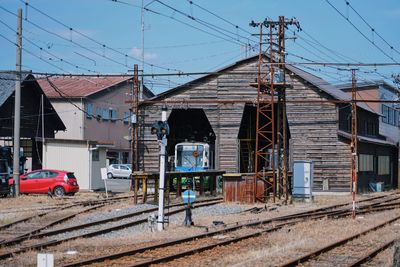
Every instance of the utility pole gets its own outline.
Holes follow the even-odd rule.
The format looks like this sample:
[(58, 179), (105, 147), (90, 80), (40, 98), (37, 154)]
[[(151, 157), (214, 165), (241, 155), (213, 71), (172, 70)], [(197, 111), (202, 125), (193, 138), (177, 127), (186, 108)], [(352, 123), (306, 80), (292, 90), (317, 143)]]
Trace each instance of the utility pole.
[[(141, 63), (142, 73), (143, 75), (144, 71), (144, 45), (145, 47), (144, 38), (145, 23), (144, 20), (144, 0), (142, 0), (141, 5), (141, 44), (142, 48), (141, 55)], [(144, 89), (144, 76), (142, 75), (141, 80), (141, 86), (142, 88), (139, 93), (139, 98), (142, 102), (144, 95), (143, 96)]]
[(351, 127), (352, 132), (351, 141), (351, 153), (352, 157), (351, 166), (352, 164), (351, 171), (351, 181), (352, 201), (352, 219), (355, 219), (356, 215), (356, 202), (357, 182), (357, 178), (358, 180), (357, 173), (357, 131), (357, 107), (356, 100), (357, 102), (356, 87), (356, 80), (355, 69), (351, 69), (352, 77), (352, 91), (351, 114), (352, 122), (351, 120), (352, 129)]
[(19, 196), (20, 190), (20, 136), (20, 120), (21, 98), (21, 83), (22, 77), (21, 73), (22, 57), (22, 10), (21, 7), (18, 11), (18, 20), (17, 37), (16, 60), (16, 79), (15, 86), (14, 121), (14, 133), (13, 156), (13, 169), (14, 191), (15, 197)]
[(134, 186), (134, 203), (137, 204), (138, 194), (137, 189), (138, 191), (138, 181), (133, 174), (134, 172), (139, 170), (139, 148), (138, 122), (139, 90), (139, 86), (140, 86), (138, 78), (138, 65), (135, 63), (134, 68), (133, 89), (131, 93), (131, 114), (130, 118), (131, 128), (131, 141), (132, 175)]

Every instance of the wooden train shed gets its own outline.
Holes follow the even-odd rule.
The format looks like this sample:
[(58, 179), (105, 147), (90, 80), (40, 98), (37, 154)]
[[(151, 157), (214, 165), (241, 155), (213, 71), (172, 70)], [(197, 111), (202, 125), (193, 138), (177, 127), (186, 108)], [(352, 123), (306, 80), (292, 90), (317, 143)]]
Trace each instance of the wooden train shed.
[[(150, 134), (150, 125), (161, 118), (161, 106), (166, 103), (168, 110), (167, 116), (170, 129), (167, 152), (169, 158), (173, 157), (175, 144), (186, 141), (207, 142), (214, 148), (215, 169), (231, 173), (240, 173), (242, 177), (250, 177), (254, 171), (254, 161), (256, 130), (256, 104), (257, 89), (249, 85), (257, 80), (258, 56), (244, 59), (217, 71), (165, 92), (143, 102), (140, 106), (140, 111), (143, 122), (141, 131), (140, 154), (142, 158), (141, 171), (157, 171), (159, 161), (158, 144), (155, 136)], [(289, 169), (293, 160), (311, 160), (314, 164), (314, 191), (341, 192), (349, 192), (351, 173), (351, 151), (348, 137), (343, 133), (351, 133), (351, 129), (345, 128), (350, 112), (347, 105), (334, 100), (350, 100), (349, 96), (320, 78), (294, 66), (286, 65), (286, 81), (290, 86), (286, 89), (288, 141), (289, 145)], [(370, 135), (367, 142), (358, 140), (366, 146), (383, 147), (392, 158), (393, 165), (397, 163), (396, 144), (385, 143), (385, 136)], [(378, 124), (380, 114), (363, 103), (358, 103), (359, 115), (359, 124), (366, 120)], [(245, 179), (227, 179), (233, 183), (243, 183)], [(391, 174), (397, 176), (395, 165)], [(240, 191), (234, 199), (240, 201)], [(396, 186), (395, 181), (390, 186)], [(230, 187), (226, 183), (225, 188)]]

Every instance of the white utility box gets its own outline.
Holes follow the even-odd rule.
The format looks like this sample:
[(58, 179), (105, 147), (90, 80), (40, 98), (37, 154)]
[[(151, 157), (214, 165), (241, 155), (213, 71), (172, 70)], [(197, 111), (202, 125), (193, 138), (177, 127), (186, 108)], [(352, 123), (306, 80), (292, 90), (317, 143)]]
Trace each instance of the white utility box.
[(293, 164), (293, 197), (298, 198), (312, 198), (313, 178), (313, 162), (311, 161), (294, 161)]

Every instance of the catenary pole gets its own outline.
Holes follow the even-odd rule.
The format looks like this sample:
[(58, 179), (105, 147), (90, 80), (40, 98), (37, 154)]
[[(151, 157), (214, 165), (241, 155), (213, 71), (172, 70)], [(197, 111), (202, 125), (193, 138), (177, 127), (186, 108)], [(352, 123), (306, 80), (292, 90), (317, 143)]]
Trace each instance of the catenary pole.
[(14, 189), (14, 193), (15, 197), (19, 196), (20, 190), (20, 159), (19, 155), (20, 147), (20, 120), (21, 98), (21, 83), (22, 77), (21, 73), (22, 55), (22, 9), (18, 9), (17, 35), (16, 62), (16, 80), (15, 84), (14, 121), (14, 132), (13, 155), (13, 171)]

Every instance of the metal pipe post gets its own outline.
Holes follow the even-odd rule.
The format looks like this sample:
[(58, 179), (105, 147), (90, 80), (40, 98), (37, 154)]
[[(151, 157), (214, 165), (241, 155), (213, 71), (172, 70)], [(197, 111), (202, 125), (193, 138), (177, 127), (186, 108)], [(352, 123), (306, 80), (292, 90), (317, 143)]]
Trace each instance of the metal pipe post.
[(352, 105), (351, 103), (352, 109), (352, 133), (351, 142), (352, 164), (352, 168), (351, 172), (352, 176), (351, 175), (352, 181), (351, 185), (352, 193), (352, 218), (355, 219), (356, 215), (356, 203), (357, 181), (357, 155), (358, 151), (357, 144), (357, 116), (356, 93), (356, 80), (355, 71), (353, 68), (352, 73)]
[(20, 190), (20, 157), (19, 153), (20, 149), (20, 120), (21, 98), (21, 82), (22, 78), (21, 74), (22, 56), (22, 9), (18, 9), (18, 21), (17, 38), (16, 61), (16, 74), (17, 76), (15, 84), (14, 122), (14, 129), (13, 160), (13, 170), (14, 190), (15, 197), (19, 196)]
[[(163, 133), (162, 140), (159, 140), (160, 148), (160, 164), (159, 185), (159, 204), (158, 211), (157, 230), (161, 232), (164, 228), (164, 203), (165, 181), (165, 164), (167, 140), (165, 133), (164, 135)], [(166, 106), (163, 106), (162, 111), (162, 117), (161, 119), (164, 123), (167, 119), (167, 111)]]

